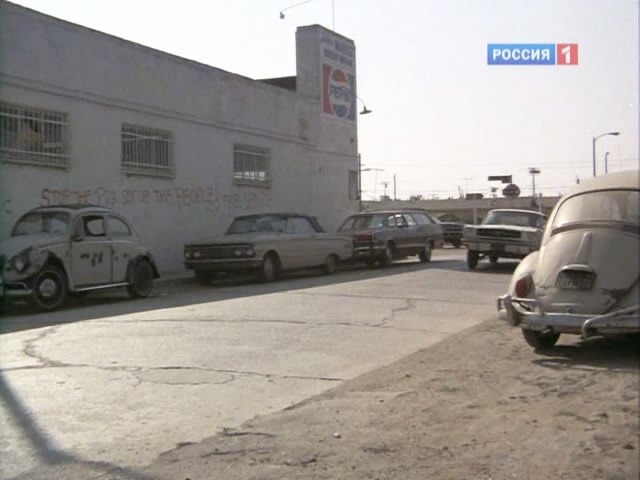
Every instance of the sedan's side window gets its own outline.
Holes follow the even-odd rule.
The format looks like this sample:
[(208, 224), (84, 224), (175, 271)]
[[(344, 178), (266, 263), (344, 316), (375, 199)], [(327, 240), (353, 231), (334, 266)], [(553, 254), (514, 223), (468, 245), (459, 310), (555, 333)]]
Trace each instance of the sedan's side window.
[(414, 213), (413, 216), (418, 224), (421, 225), (427, 225), (431, 223), (433, 223), (427, 215), (422, 213)]
[(293, 217), (289, 218), (288, 231), (289, 233), (298, 234), (311, 234), (315, 233), (315, 229), (307, 219), (302, 217)]
[(396, 219), (395, 215), (390, 215), (387, 219), (387, 225), (390, 227), (395, 227), (397, 226)]
[(109, 215), (108, 220), (108, 228), (110, 237), (115, 238), (120, 238), (131, 237), (132, 235), (131, 231), (129, 227), (125, 222), (118, 218)]
[(416, 222), (411, 215), (407, 214), (404, 214), (403, 216), (404, 220), (408, 226), (412, 227), (416, 226)]
[(104, 220), (102, 216), (98, 215), (88, 215), (83, 217), (82, 218), (82, 224), (85, 237), (105, 237), (106, 235)]
[(396, 214), (395, 217), (397, 226), (402, 227), (406, 227), (407, 225), (406, 221), (403, 215), (401, 214)]

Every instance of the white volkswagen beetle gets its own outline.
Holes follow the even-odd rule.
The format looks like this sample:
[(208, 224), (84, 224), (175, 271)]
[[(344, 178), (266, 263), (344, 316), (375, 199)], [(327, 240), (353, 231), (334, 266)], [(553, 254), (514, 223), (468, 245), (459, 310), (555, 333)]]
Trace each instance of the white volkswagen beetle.
[(498, 298), (499, 316), (513, 326), (520, 326), (527, 343), (535, 348), (548, 348), (554, 345), (562, 333), (581, 334), (584, 338), (594, 335), (614, 335), (640, 332), (640, 275), (639, 271), (640, 227), (639, 171), (627, 171), (594, 178), (579, 184), (558, 202), (548, 221), (539, 250), (528, 255), (515, 270), (506, 295)]
[(29, 211), (19, 218), (12, 230), (9, 238), (0, 243), (0, 302), (6, 299), (25, 298), (37, 309), (45, 311), (57, 308), (64, 304), (69, 293), (77, 294), (114, 287), (125, 287), (131, 297), (146, 297), (151, 293), (153, 280), (159, 276), (156, 265), (149, 251), (141, 245), (133, 228), (125, 218), (105, 207), (86, 205), (59, 205), (36, 208)]

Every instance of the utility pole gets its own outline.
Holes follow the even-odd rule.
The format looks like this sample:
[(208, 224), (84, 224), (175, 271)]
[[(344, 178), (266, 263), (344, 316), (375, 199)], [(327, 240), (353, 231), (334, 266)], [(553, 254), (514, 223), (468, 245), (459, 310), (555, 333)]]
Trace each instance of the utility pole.
[(387, 196), (387, 188), (389, 184), (389, 182), (385, 181), (383, 183), (382, 181), (384, 188), (384, 197), (386, 200)]
[(393, 179), (393, 200), (396, 201), (396, 174), (394, 174)]
[(532, 199), (531, 206), (536, 207), (537, 205), (536, 199), (535, 182), (535, 175), (540, 174), (540, 170), (534, 167), (530, 168), (529, 169), (529, 173), (531, 174), (532, 178)]
[(608, 159), (609, 153), (608, 150), (605, 154), (604, 158), (605, 170), (605, 174), (609, 173), (608, 172)]

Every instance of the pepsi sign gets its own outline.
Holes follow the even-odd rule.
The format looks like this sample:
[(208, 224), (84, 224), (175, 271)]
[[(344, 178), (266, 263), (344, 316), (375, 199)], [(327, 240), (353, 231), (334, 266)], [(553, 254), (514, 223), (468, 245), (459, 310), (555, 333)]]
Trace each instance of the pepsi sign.
[(346, 72), (342, 69), (328, 64), (323, 64), (323, 79), (322, 83), (323, 111), (325, 113), (342, 119), (355, 120), (356, 115), (355, 79), (354, 75)]

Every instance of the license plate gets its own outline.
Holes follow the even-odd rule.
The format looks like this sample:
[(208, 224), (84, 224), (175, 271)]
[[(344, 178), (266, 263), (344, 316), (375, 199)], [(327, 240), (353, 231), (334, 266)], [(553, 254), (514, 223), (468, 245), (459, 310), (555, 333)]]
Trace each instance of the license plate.
[(564, 272), (560, 272), (556, 281), (556, 287), (560, 289), (589, 290), (593, 287), (594, 279), (594, 274), (587, 272), (576, 272), (566, 271)]

